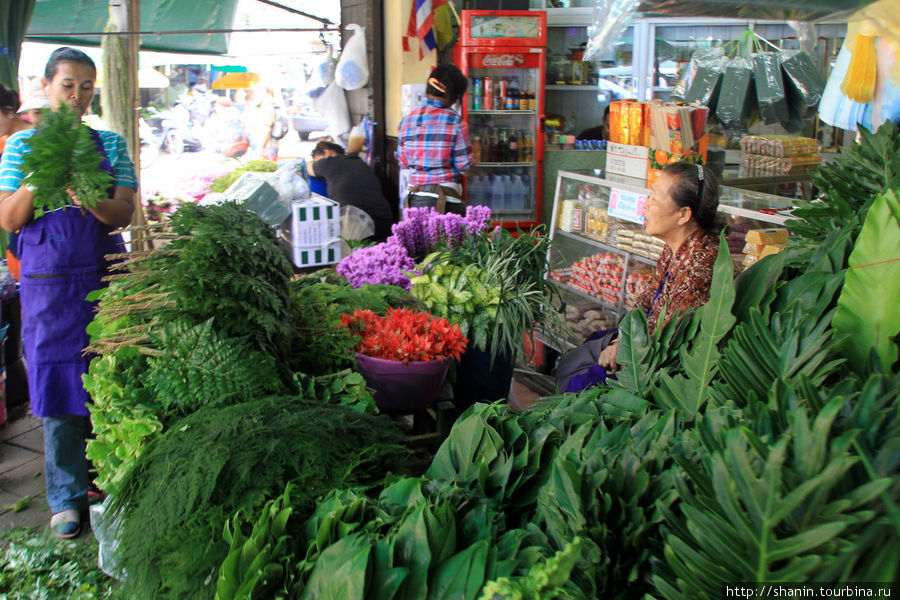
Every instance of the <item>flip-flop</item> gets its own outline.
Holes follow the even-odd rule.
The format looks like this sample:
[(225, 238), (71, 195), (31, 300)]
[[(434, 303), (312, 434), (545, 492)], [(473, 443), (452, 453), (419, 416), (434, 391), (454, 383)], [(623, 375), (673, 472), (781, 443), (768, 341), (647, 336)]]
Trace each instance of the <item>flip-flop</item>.
[(88, 505), (92, 505), (100, 503), (106, 498), (106, 494), (97, 488), (92, 485), (87, 492)]
[(51, 529), (56, 537), (64, 539), (69, 539), (77, 537), (81, 531), (81, 524), (80, 515), (77, 510), (65, 510), (52, 516), (50, 524)]

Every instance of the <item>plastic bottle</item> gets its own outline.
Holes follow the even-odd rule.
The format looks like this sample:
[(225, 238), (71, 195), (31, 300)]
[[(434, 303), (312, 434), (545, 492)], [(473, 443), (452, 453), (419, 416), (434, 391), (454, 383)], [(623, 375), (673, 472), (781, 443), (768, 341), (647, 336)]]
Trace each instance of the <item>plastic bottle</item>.
[(492, 206), (492, 175), (487, 174), (483, 176), (482, 175), (480, 201), (481, 205)]
[(472, 138), (471, 147), (474, 162), (482, 162), (482, 144), (480, 136), (477, 135)]
[(526, 189), (521, 176), (517, 174), (512, 176), (512, 182), (510, 186), (511, 202), (511, 208), (518, 210), (524, 209), (526, 201), (525, 199)]
[(478, 206), (481, 202), (483, 184), (482, 183), (481, 176), (477, 175), (473, 175), (468, 177), (467, 178), (467, 182), (466, 195), (467, 193), (466, 204), (473, 206)]
[(523, 208), (527, 207), (530, 208), (532, 204), (531, 185), (531, 178), (527, 173), (523, 173), (521, 177), (522, 184), (524, 189), (523, 200)]
[(501, 210), (505, 208), (504, 204), (505, 200), (504, 184), (502, 176), (498, 174), (499, 175), (494, 175), (493, 181), (491, 187), (491, 208), (495, 210)]

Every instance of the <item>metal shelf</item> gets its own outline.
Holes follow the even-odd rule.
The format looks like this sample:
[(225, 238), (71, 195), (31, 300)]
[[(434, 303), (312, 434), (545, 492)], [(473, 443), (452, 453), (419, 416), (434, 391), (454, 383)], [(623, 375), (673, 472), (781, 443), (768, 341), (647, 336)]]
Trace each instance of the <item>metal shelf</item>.
[(549, 91), (588, 91), (601, 92), (600, 88), (595, 84), (586, 84), (548, 84), (544, 88)]
[(624, 256), (627, 261), (631, 260), (652, 266), (656, 266), (656, 261), (630, 252), (622, 249), (614, 245), (603, 242), (577, 234), (560, 230), (558, 230), (554, 233), (558, 236), (575, 240), (594, 246), (600, 249), (616, 253)]
[(601, 298), (591, 295), (565, 283), (562, 283), (551, 278), (545, 279), (553, 285), (573, 294), (588, 300), (619, 316), (619, 311), (618, 306), (609, 304), (609, 303)]
[(535, 115), (537, 111), (531, 110), (468, 110), (468, 115), (507, 115), (511, 116), (522, 115)]
[(477, 167), (494, 168), (513, 168), (530, 167), (535, 165), (535, 162), (476, 162), (473, 168)]

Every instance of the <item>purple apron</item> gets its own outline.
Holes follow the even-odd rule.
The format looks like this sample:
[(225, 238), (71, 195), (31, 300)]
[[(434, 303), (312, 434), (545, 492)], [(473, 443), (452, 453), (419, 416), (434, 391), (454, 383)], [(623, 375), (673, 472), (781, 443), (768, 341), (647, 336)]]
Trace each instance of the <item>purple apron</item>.
[[(94, 317), (94, 303), (85, 300), (87, 293), (106, 286), (101, 280), (107, 269), (106, 254), (125, 251), (121, 235), (108, 235), (115, 229), (73, 205), (44, 214), (22, 227), (18, 242), (21, 264), (20, 295), (23, 326), (22, 330), (32, 413), (40, 417), (52, 417), (67, 414), (88, 416), (87, 403), (91, 400), (83, 387), (82, 376), (86, 372), (91, 357), (81, 354), (90, 341), (85, 329)], [(112, 173), (111, 165), (98, 134), (92, 130), (91, 134), (104, 159), (98, 168)], [(108, 188), (108, 197), (112, 197), (115, 185)]]

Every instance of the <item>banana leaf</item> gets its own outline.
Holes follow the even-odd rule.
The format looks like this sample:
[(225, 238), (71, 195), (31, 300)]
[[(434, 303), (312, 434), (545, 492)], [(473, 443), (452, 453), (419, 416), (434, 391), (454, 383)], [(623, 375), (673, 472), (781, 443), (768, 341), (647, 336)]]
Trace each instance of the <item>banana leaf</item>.
[(898, 358), (897, 334), (900, 330), (900, 224), (900, 202), (896, 190), (891, 189), (879, 196), (870, 208), (850, 258), (850, 264), (832, 324), (836, 331), (848, 335), (841, 347), (851, 366), (859, 373), (865, 373), (871, 351), (876, 353), (881, 370), (888, 373)]

